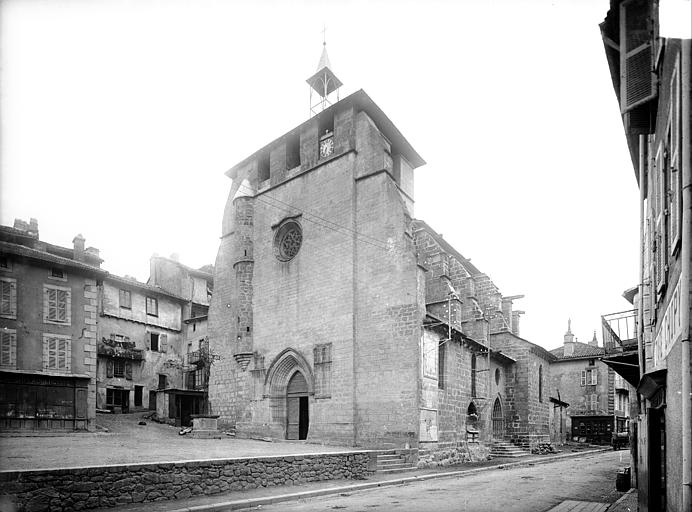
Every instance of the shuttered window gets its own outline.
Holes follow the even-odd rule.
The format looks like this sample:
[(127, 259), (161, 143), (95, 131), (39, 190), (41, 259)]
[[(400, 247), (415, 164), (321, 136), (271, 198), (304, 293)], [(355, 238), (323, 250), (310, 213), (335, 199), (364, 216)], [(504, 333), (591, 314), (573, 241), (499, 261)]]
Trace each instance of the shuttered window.
[(71, 368), (71, 340), (69, 336), (50, 334), (44, 334), (43, 345), (44, 343), (43, 357), (44, 369), (69, 372)]
[(69, 288), (48, 285), (44, 285), (44, 322), (49, 323), (56, 323), (70, 325), (71, 309), (71, 292)]
[(669, 120), (670, 126), (668, 132), (668, 145), (670, 157), (670, 207), (669, 226), (670, 254), (674, 253), (680, 243), (681, 237), (681, 226), (682, 222), (681, 215), (682, 208), (680, 159), (679, 144), (681, 132), (679, 66), (679, 60), (677, 60), (671, 77), (670, 90), (670, 103)]
[(621, 85), (621, 112), (625, 113), (637, 106), (655, 97), (657, 92), (654, 68), (654, 42), (653, 29), (654, 25), (649, 0), (626, 0), (620, 4), (620, 69), (622, 78)]
[(16, 368), (16, 330), (12, 329), (3, 329), (0, 333), (0, 366), (12, 368)]
[(17, 310), (16, 279), (8, 278), (0, 278), (0, 316), (7, 318), (16, 318)]

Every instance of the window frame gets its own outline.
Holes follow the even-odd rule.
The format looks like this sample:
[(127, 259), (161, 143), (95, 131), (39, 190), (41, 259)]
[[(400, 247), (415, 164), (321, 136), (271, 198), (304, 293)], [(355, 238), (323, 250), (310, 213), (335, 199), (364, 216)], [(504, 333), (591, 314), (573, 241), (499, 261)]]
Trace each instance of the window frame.
[[(16, 279), (7, 277), (0, 277), (0, 318), (15, 319), (17, 318), (17, 290)], [(3, 311), (7, 303), (7, 312)]]
[[(158, 299), (154, 297), (148, 296), (146, 296), (145, 301), (146, 316), (151, 316), (158, 317)], [(150, 303), (153, 304), (154, 308), (154, 312), (151, 312), (150, 307)]]
[[(43, 322), (49, 324), (71, 326), (71, 288), (67, 287), (45, 284), (43, 287), (44, 299)], [(59, 292), (65, 292), (65, 320), (61, 321), (59, 318), (60, 309)], [(50, 295), (54, 292), (55, 294), (55, 307), (51, 305), (51, 299)], [(55, 308), (55, 318), (51, 318), (51, 313), (52, 307)]]
[(125, 378), (125, 368), (126, 364), (124, 359), (114, 358), (113, 361), (113, 377), (120, 378)]
[[(43, 369), (56, 372), (66, 373), (70, 373), (71, 369), (71, 337), (68, 335), (64, 335), (48, 333), (43, 333)], [(62, 359), (64, 362), (64, 366), (60, 365), (61, 356), (60, 355), (61, 349), (60, 342), (64, 342), (63, 347), (63, 354)], [(54, 366), (50, 366), (51, 353), (53, 350), (56, 363)], [(55, 344), (55, 348), (50, 347), (53, 341)]]
[[(0, 367), (7, 369), (16, 369), (16, 350), (17, 346), (16, 333), (16, 329), (11, 329), (5, 328), (0, 331)], [(7, 353), (9, 357), (8, 361), (4, 363), (4, 354)], [(4, 349), (6, 345), (8, 349)]]
[[(58, 267), (50, 267), (48, 273), (48, 279), (65, 282), (67, 281), (67, 273), (65, 270)], [(61, 274), (59, 275), (55, 275), (56, 270), (57, 271)]]
[[(8, 255), (1, 255), (0, 258), (0, 271), (5, 272), (12, 272), (13, 268), (12, 261)], [(4, 262), (5, 260), (6, 265), (2, 265), (3, 260)]]
[[(131, 290), (119, 289), (119, 307), (122, 309), (126, 309), (131, 310), (132, 308), (131, 303), (132, 305), (131, 298)], [(123, 300), (125, 296), (128, 300)]]

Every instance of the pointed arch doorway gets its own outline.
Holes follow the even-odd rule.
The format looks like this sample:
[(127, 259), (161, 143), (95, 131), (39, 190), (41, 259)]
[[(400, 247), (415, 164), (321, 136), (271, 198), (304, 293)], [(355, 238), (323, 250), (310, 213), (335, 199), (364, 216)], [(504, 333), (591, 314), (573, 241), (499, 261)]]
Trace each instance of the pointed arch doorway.
[(309, 414), (308, 387), (306, 379), (300, 371), (296, 371), (290, 379), (286, 388), (287, 412), (287, 417), (286, 438), (290, 440), (302, 440), (307, 439), (309, 424)]
[(505, 431), (504, 418), (501, 401), (499, 397), (494, 401), (491, 418), (492, 422), (492, 435), (494, 439), (503, 439)]

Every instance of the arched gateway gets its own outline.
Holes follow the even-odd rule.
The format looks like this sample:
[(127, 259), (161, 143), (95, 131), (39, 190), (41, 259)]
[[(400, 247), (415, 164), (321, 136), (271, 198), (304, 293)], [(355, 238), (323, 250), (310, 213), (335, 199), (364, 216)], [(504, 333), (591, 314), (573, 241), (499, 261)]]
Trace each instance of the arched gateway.
[(271, 364), (266, 376), (265, 387), (269, 394), (272, 423), (276, 424), (276, 428), (284, 431), (286, 439), (307, 439), (309, 430), (309, 396), (313, 394), (313, 376), (309, 364), (298, 352), (292, 349), (286, 349), (279, 354)]

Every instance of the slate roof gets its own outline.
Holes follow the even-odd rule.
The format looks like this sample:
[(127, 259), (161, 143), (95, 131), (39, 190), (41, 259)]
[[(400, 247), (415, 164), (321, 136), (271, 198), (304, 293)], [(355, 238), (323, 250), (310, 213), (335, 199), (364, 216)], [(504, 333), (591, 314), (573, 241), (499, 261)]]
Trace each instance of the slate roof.
[(562, 360), (597, 357), (605, 355), (605, 350), (601, 347), (596, 347), (580, 342), (573, 342), (574, 348), (572, 356), (564, 356), (564, 345), (550, 351), (550, 353), (557, 357), (558, 360)]

